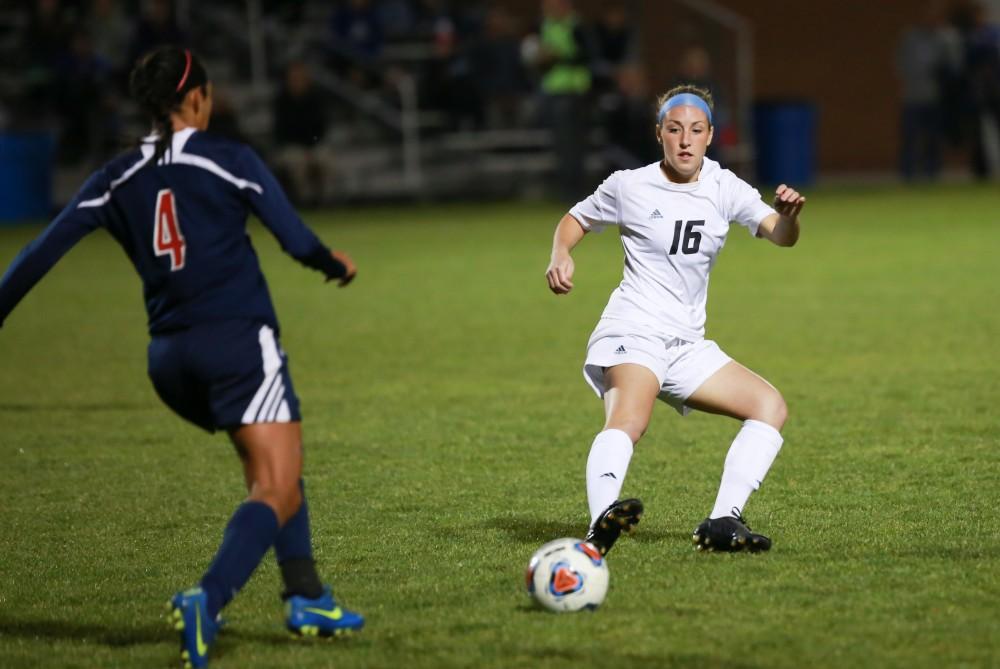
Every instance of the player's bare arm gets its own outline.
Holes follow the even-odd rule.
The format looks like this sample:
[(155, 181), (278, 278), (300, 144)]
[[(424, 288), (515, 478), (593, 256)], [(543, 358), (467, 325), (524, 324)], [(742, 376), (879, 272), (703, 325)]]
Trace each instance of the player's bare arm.
[(807, 199), (794, 189), (782, 183), (776, 190), (773, 206), (777, 213), (766, 217), (760, 224), (758, 234), (762, 237), (780, 246), (794, 246), (800, 235), (799, 215)]
[(583, 238), (587, 232), (571, 214), (565, 214), (555, 230), (550, 263), (546, 271), (546, 277), (550, 290), (557, 295), (566, 294), (573, 288), (572, 279), (575, 267), (571, 255), (571, 251)]

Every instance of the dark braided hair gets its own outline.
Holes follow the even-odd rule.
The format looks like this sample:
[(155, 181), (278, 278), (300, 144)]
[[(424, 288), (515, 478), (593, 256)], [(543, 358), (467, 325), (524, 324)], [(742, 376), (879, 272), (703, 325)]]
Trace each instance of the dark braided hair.
[(205, 87), (208, 82), (207, 74), (199, 59), (192, 54), (190, 50), (174, 46), (166, 46), (147, 53), (135, 65), (130, 75), (130, 92), (143, 114), (152, 120), (154, 131), (159, 135), (151, 163), (155, 165), (171, 144), (173, 131), (170, 115), (178, 110), (187, 93), (194, 88)]

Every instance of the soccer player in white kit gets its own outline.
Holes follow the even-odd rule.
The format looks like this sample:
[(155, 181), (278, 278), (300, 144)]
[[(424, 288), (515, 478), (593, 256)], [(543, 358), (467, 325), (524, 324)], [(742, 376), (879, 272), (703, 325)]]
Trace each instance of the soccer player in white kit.
[(692, 534), (697, 549), (768, 551), (771, 539), (748, 529), (741, 512), (751, 493), (758, 488), (782, 446), (781, 429), (788, 414), (783, 396), (767, 381), (729, 357), (713, 342), (704, 338), (708, 277), (733, 222), (780, 246), (793, 246), (799, 237), (799, 215), (806, 198), (784, 184), (777, 188), (772, 208), (754, 188), (704, 155), (713, 135), (711, 94), (694, 86), (678, 86), (660, 98), (655, 130), (664, 155), (662, 162), (611, 174), (591, 196), (575, 205), (557, 225), (546, 279), (554, 294), (567, 294), (573, 287), (574, 264), (570, 251), (590, 232), (617, 225), (625, 254), (623, 281), (616, 287), (589, 341), (583, 376), (605, 403), (606, 423), (592, 444), (586, 467), (586, 484), (591, 523), (587, 538), (606, 554), (623, 531), (631, 531), (644, 511), (639, 499), (618, 500), (635, 444), (646, 430), (657, 397), (684, 414), (693, 409), (736, 418), (743, 423), (728, 452), (714, 509)]

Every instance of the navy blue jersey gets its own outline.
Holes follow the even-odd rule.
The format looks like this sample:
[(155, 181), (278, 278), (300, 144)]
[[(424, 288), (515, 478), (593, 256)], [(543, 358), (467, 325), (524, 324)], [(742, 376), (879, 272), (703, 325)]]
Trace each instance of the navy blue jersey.
[(333, 278), (344, 275), (344, 266), (331, 257), (330, 251), (300, 220), (276, 180), (258, 156), (248, 146), (187, 128), (174, 134), (172, 144), (156, 165), (151, 164), (154, 153), (153, 138), (147, 138), (137, 149), (116, 158), (92, 175), (74, 198), (39, 237), (22, 250), (0, 281), (0, 324), (35, 283), (78, 241), (96, 228), (106, 228), (122, 246), (142, 279), (150, 333), (155, 335), (213, 321), (239, 319), (261, 322), (277, 328), (277, 320), (267, 286), (246, 230), (247, 215), (254, 213), (279, 241), (284, 250), (299, 261)]

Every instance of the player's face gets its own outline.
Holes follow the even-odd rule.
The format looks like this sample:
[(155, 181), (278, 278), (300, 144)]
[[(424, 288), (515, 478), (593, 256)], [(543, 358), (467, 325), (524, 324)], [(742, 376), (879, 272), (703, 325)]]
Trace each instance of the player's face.
[(686, 183), (696, 180), (702, 166), (702, 162), (713, 135), (713, 129), (703, 111), (693, 106), (682, 105), (670, 109), (657, 129), (658, 139), (662, 146), (664, 154), (664, 163), (667, 174), (671, 181)]

